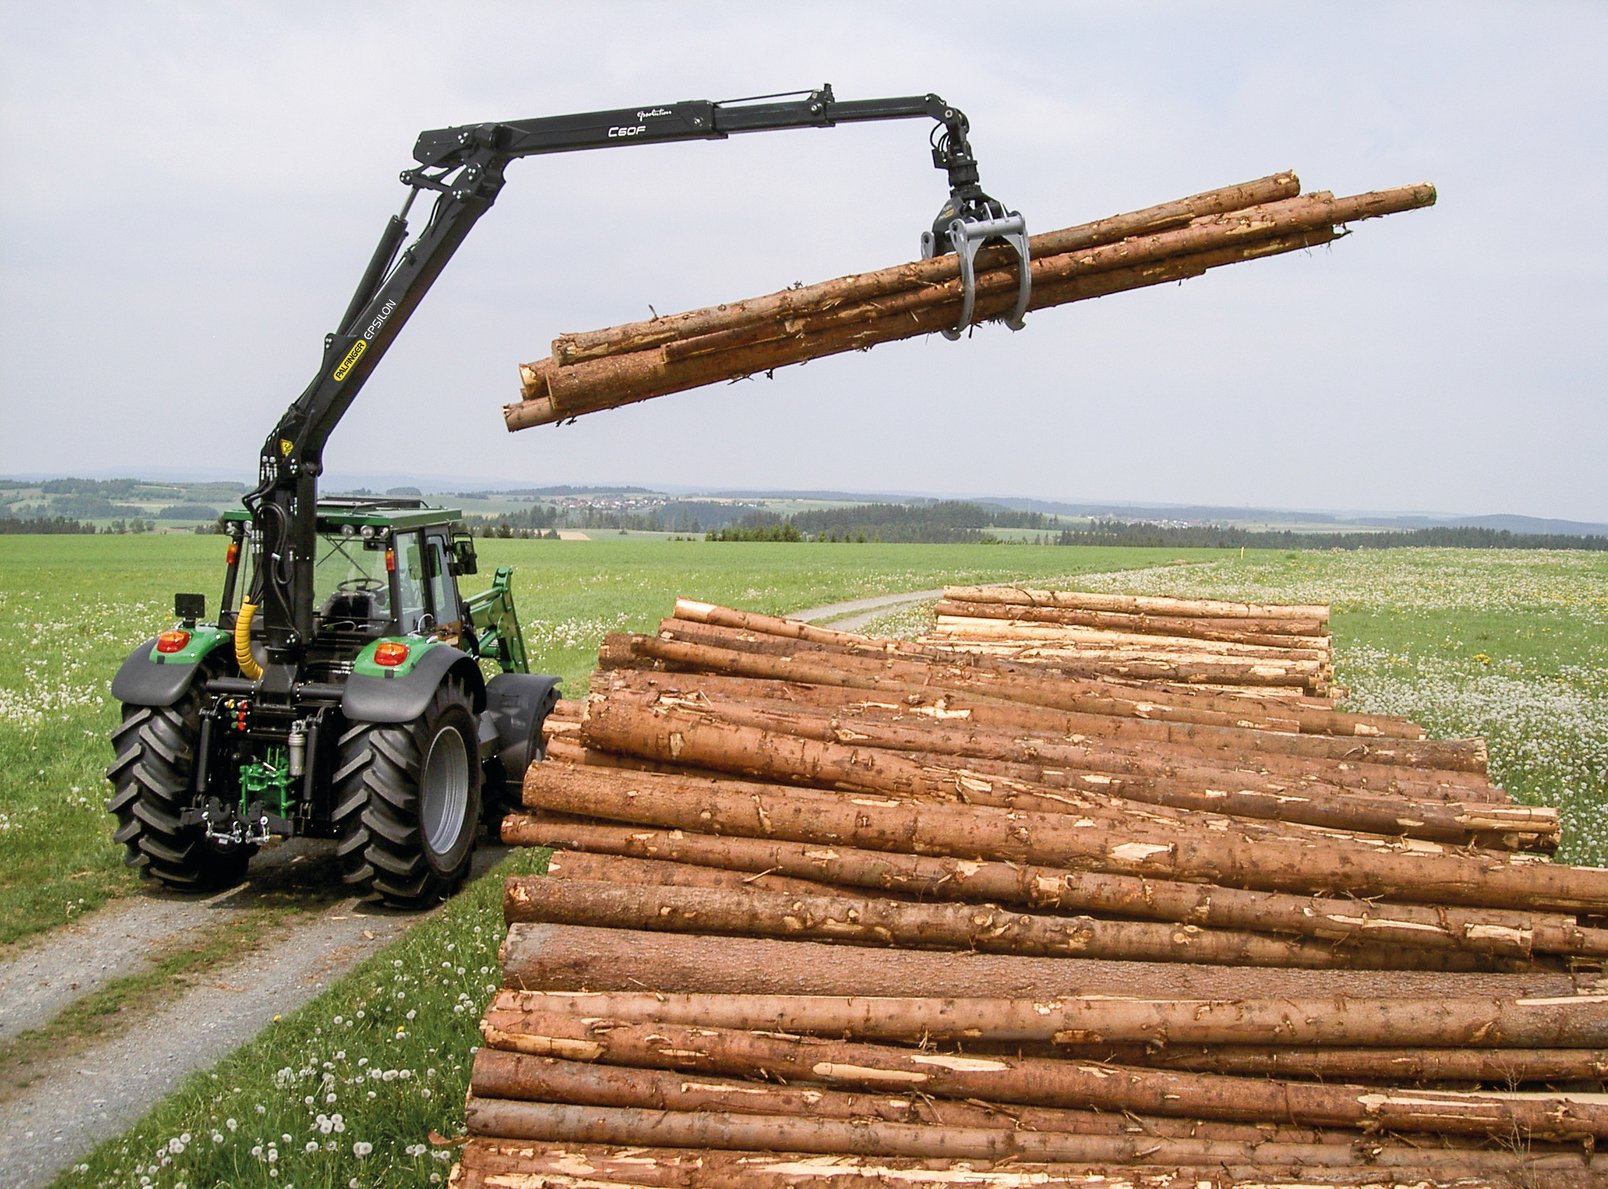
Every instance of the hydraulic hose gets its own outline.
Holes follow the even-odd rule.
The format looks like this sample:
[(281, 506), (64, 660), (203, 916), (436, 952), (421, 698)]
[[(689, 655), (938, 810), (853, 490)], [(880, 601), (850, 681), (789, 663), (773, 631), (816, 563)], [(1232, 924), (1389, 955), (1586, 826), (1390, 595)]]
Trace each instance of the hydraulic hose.
[(242, 675), (251, 680), (256, 680), (262, 676), (263, 670), (252, 655), (250, 631), (258, 606), (248, 598), (244, 598), (236, 621), (233, 638), (235, 659)]

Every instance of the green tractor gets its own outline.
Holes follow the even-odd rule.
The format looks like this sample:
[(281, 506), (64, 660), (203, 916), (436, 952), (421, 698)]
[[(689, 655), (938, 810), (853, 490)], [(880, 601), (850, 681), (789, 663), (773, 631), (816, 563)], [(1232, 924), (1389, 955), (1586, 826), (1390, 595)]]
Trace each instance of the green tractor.
[[(975, 252), (993, 240), (1015, 248), (1021, 280), (1011, 326), (1020, 326), (1030, 288), (1025, 223), (981, 190), (964, 114), (935, 94), (840, 102), (828, 87), (728, 102), (690, 101), (425, 131), (416, 140), (401, 211), (389, 219), (336, 330), (326, 336), (318, 371), (261, 445), (257, 485), (225, 520), (231, 546), (218, 621), (206, 624), (203, 598), (181, 594), (174, 609), (181, 623), (134, 651), (112, 683), (124, 717), (114, 737), (111, 810), (130, 861), (174, 887), (212, 888), (238, 881), (254, 851), (275, 834), (334, 838), (347, 884), (397, 905), (425, 905), (449, 893), (464, 877), (484, 810), (516, 797), (525, 766), (540, 755), (541, 725), (556, 696), (556, 679), (529, 675), (505, 571), (485, 594), (464, 600), (456, 578), (475, 572), (473, 545), (453, 512), (399, 500), (320, 501), (317, 489), (329, 437), (457, 248), (499, 195), (510, 162), (529, 156), (891, 119), (930, 118), (931, 163), (949, 177), (949, 196), (923, 240), (923, 255), (955, 251), (971, 310)], [(416, 200), (427, 196), (432, 209), (411, 240), (406, 219)], [(454, 433), (458, 419), (443, 412), (431, 430)], [(502, 670), (486, 680), (481, 667), (491, 661)]]
[(218, 619), (206, 623), (202, 595), (177, 596), (178, 625), (137, 648), (115, 676), (111, 691), (124, 707), (113, 741), (111, 810), (129, 861), (173, 888), (215, 889), (239, 882), (258, 847), (276, 835), (334, 838), (342, 878), (353, 890), (398, 906), (425, 906), (452, 892), (467, 872), (480, 826), (516, 803), (525, 768), (541, 756), (541, 726), (557, 697), (557, 679), (529, 674), (507, 568), (499, 569), (489, 590), (465, 599), (457, 579), (476, 572), (475, 548), (456, 511), (429, 507), (419, 500), (326, 500), (317, 505), (312, 627), (288, 698), (263, 697), (266, 648), (252, 593), (272, 589), (253, 572), (261, 535), (245, 510), (226, 514), (227, 562)]

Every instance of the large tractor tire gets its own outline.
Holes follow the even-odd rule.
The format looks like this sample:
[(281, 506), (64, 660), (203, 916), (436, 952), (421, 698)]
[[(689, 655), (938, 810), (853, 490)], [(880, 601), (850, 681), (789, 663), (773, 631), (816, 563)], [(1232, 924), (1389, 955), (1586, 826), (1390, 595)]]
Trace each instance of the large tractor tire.
[(113, 734), (114, 763), (106, 771), (115, 791), (106, 808), (117, 817), (116, 841), (127, 846), (125, 862), (170, 887), (189, 891), (212, 891), (239, 884), (257, 847), (208, 839), (202, 825), (180, 826), (180, 814), (191, 798), (190, 784), (199, 733), (199, 683), (171, 706), (124, 705), (121, 724)]
[(470, 700), (459, 683), (444, 682), (422, 714), (408, 724), (360, 723), (350, 725), (341, 737), (335, 783), (335, 822), (339, 835), (337, 850), (344, 882), (361, 894), (373, 894), (395, 907), (428, 907), (455, 891), (467, 875), (479, 829), (481, 781), (476, 724)]

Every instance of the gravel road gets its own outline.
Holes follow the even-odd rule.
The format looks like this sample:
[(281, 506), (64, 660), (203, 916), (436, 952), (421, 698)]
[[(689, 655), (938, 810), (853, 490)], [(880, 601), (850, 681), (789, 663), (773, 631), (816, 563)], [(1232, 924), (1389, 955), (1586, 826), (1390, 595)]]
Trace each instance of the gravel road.
[[(182, 897), (150, 888), (57, 930), (0, 963), (0, 1042), (48, 1023), (65, 1005), (116, 978), (139, 972), (175, 933), (242, 919), (251, 908), (293, 902), (306, 907), (263, 946), (236, 963), (216, 968), (129, 1028), (74, 1055), (45, 1058), (30, 1069), (26, 1086), (0, 1090), (0, 1133), (8, 1138), (7, 1182), (20, 1187), (44, 1185), (105, 1138), (125, 1131), (192, 1071), (207, 1068), (258, 1033), (276, 1014), (286, 1013), (315, 996), (347, 970), (432, 914), (399, 912), (331, 894), (340, 887), (331, 844), (293, 841), (271, 847), (255, 859), (246, 884), (206, 899)], [(476, 854), (474, 875), (483, 874), (503, 858), (507, 848), (487, 845)]]

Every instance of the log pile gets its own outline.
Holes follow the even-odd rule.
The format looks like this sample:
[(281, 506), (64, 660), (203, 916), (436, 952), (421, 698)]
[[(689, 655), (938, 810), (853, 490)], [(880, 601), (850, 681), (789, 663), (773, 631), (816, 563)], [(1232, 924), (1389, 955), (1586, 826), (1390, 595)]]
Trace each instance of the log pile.
[[(521, 400), (503, 409), (509, 430), (545, 424), (666, 394), (770, 371), (774, 368), (956, 327), (963, 296), (956, 257), (947, 255), (711, 307), (556, 339), (550, 357), (521, 366)], [(1432, 205), (1435, 188), (1422, 184), (1339, 198), (1325, 191), (1301, 195), (1297, 176), (1287, 172), (1128, 213), (1031, 237), (1031, 309), (1041, 309), (1126, 290), (1189, 279), (1215, 267), (1321, 245), (1342, 237), (1347, 223)], [(1016, 306), (1019, 280), (1015, 252), (995, 246), (978, 253), (973, 322), (999, 317)]]
[[(556, 848), (547, 876), (507, 880), (503, 987), (486, 1011), (471, 1081), (460, 1185), (1251, 1185), (1589, 1185), (1608, 1177), (1593, 1145), (1608, 1134), (1607, 870), (1553, 865), (1557, 814), (1516, 804), (1489, 781), (1479, 741), (1431, 740), (1414, 723), (1340, 711), (1329, 699), (1075, 674), (1012, 657), (862, 636), (684, 600), (656, 634), (610, 636), (586, 703), (565, 703), (548, 722), (548, 759), (526, 774), (525, 811), (504, 820), (505, 842)], [(1099, 626), (1133, 635), (1137, 617), (1180, 618), (1155, 606), (1078, 611), (1131, 618)], [(1289, 623), (1326, 620), (1323, 608), (1283, 608), (1266, 615)], [(1059, 605), (1036, 591), (1021, 607)]]
[(973, 586), (947, 588), (937, 606), (934, 629), (921, 640), (950, 650), (995, 656), (1079, 675), (1093, 674), (1280, 694), (1327, 697), (1333, 693), (1333, 662), (1326, 606), (1274, 606), (1212, 600)]

